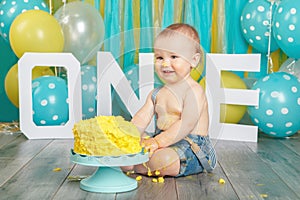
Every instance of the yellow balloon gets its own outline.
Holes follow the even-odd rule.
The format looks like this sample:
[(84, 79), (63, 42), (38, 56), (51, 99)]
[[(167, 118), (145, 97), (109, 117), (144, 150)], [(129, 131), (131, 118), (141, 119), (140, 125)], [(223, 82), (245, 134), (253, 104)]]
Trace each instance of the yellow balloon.
[(55, 17), (44, 11), (40, 10), (28, 10), (17, 16), (11, 25), (9, 36), (11, 46), (16, 56), (20, 58), (26, 52), (62, 52), (64, 45), (64, 38), (62, 29)]
[[(16, 64), (12, 66), (6, 75), (5, 80), (4, 87), (5, 85), (5, 91), (8, 98), (12, 103), (14, 106), (19, 107), (19, 97), (18, 70), (18, 65)], [(46, 75), (54, 75), (53, 71), (48, 67), (44, 67), (36, 66), (38, 67), (34, 67), (32, 71), (32, 80), (38, 77)]]
[(54, 76), (55, 74), (51, 69), (50, 67), (42, 66), (37, 66), (33, 68), (32, 73), (32, 80), (33, 80), (39, 77), (48, 75), (50, 76)]
[(196, 81), (199, 80), (200, 77), (202, 72), (201, 72), (199, 68), (195, 67), (197, 68), (193, 68), (190, 73), (191, 77)]
[[(237, 123), (241, 120), (245, 113), (247, 109), (247, 106), (241, 105), (222, 104), (220, 108), (220, 122), (229, 123)], [(221, 74), (221, 83), (222, 87), (226, 88), (243, 89), (247, 89), (247, 87), (243, 80), (237, 75), (232, 72), (226, 71), (222, 71)]]
[(205, 90), (206, 88), (206, 77), (203, 77), (199, 83)]
[(204, 59), (201, 59), (200, 63), (195, 67), (193, 68), (192, 69), (190, 73), (191, 77), (196, 81), (198, 81), (200, 79), (202, 72), (203, 74), (204, 66)]

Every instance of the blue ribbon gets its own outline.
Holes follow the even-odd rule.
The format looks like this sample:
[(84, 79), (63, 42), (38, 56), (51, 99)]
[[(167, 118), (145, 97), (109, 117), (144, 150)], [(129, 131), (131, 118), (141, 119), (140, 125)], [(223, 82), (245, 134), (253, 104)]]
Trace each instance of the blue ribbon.
[(140, 3), (140, 29), (141, 27), (140, 36), (140, 52), (145, 53), (152, 52), (153, 40), (153, 26), (152, 19), (153, 21), (152, 10), (152, 1), (145, 0), (141, 0)]

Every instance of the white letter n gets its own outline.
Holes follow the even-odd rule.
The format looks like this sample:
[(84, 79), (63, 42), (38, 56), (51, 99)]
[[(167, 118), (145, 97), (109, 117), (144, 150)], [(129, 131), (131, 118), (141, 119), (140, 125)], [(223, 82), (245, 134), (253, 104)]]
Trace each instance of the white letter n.
[(97, 57), (97, 69), (98, 79), (97, 102), (97, 115), (112, 115), (112, 109), (111, 86), (112, 86), (118, 94), (124, 104), (129, 112), (132, 116), (138, 111), (145, 102), (146, 98), (153, 88), (154, 79), (153, 58), (153, 53), (140, 53), (139, 58), (139, 94), (140, 98), (138, 99), (133, 90), (129, 82), (118, 64), (115, 60), (110, 52), (98, 52)]

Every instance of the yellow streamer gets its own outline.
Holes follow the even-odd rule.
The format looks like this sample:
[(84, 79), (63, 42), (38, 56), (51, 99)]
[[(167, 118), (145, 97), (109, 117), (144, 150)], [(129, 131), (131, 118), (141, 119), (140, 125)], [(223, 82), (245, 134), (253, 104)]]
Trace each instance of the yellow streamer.
[[(153, 23), (154, 27), (161, 27), (162, 18), (163, 12), (162, 13), (163, 9), (163, 1), (161, 0), (154, 0), (153, 3), (154, 10), (153, 17)], [(155, 31), (154, 34), (156, 35)]]
[(182, 22), (183, 6), (183, 0), (174, 0), (174, 23), (178, 23)]
[(223, 39), (224, 33), (224, 22), (225, 18), (224, 11), (225, 10), (224, 5), (224, 1), (220, 0), (214, 0), (213, 3), (213, 7), (212, 26), (212, 32), (211, 51), (213, 53), (224, 53), (223, 50), (224, 43)]
[(218, 0), (214, 0), (213, 2), (213, 6), (212, 23), (212, 28), (211, 33), (212, 31), (211, 42), (211, 52), (213, 53), (217, 53), (217, 41), (218, 25), (217, 27), (218, 23), (217, 24), (218, 20), (218, 12), (217, 14), (218, 8), (217, 9), (218, 5)]
[(100, 3), (100, 12), (103, 19), (104, 19), (104, 18), (105, 10), (104, 12), (105, 4), (105, 0), (101, 0)]
[(135, 54), (134, 63), (138, 63), (138, 58), (140, 42), (139, 37), (140, 39), (140, 1), (134, 1), (132, 2), (133, 10), (133, 17), (134, 35), (134, 40), (136, 49)]

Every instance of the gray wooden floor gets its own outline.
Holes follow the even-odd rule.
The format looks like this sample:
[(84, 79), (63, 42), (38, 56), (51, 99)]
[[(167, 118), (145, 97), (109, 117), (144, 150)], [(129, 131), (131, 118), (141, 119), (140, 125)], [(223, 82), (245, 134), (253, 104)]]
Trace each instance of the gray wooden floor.
[[(218, 165), (214, 172), (210, 174), (206, 173), (180, 178), (166, 178), (164, 183), (153, 183), (150, 178), (145, 177), (140, 181), (137, 189), (129, 192), (113, 194), (95, 193), (87, 192), (80, 189), (79, 182), (71, 182), (66, 178), (71, 175), (89, 175), (93, 173), (96, 168), (92, 167), (77, 165), (70, 161), (70, 150), (73, 145), (73, 140), (27, 140), (22, 134), (8, 135), (1, 134), (0, 137), (0, 199), (24, 200), (28, 199), (32, 200), (51, 199), (59, 200), (94, 199), (115, 199), (119, 200), (124, 199), (160, 199), (169, 200), (178, 199), (182, 200), (203, 199), (226, 199), (230, 200), (237, 199), (289, 199), (293, 200), (300, 199), (300, 140), (299, 133), (288, 139), (276, 139), (260, 136), (258, 143), (252, 143), (225, 141), (214, 141), (218, 156)], [(225, 180), (225, 184), (219, 184), (218, 182), (221, 177)], [(56, 168), (61, 168), (61, 171), (52, 171)]]

